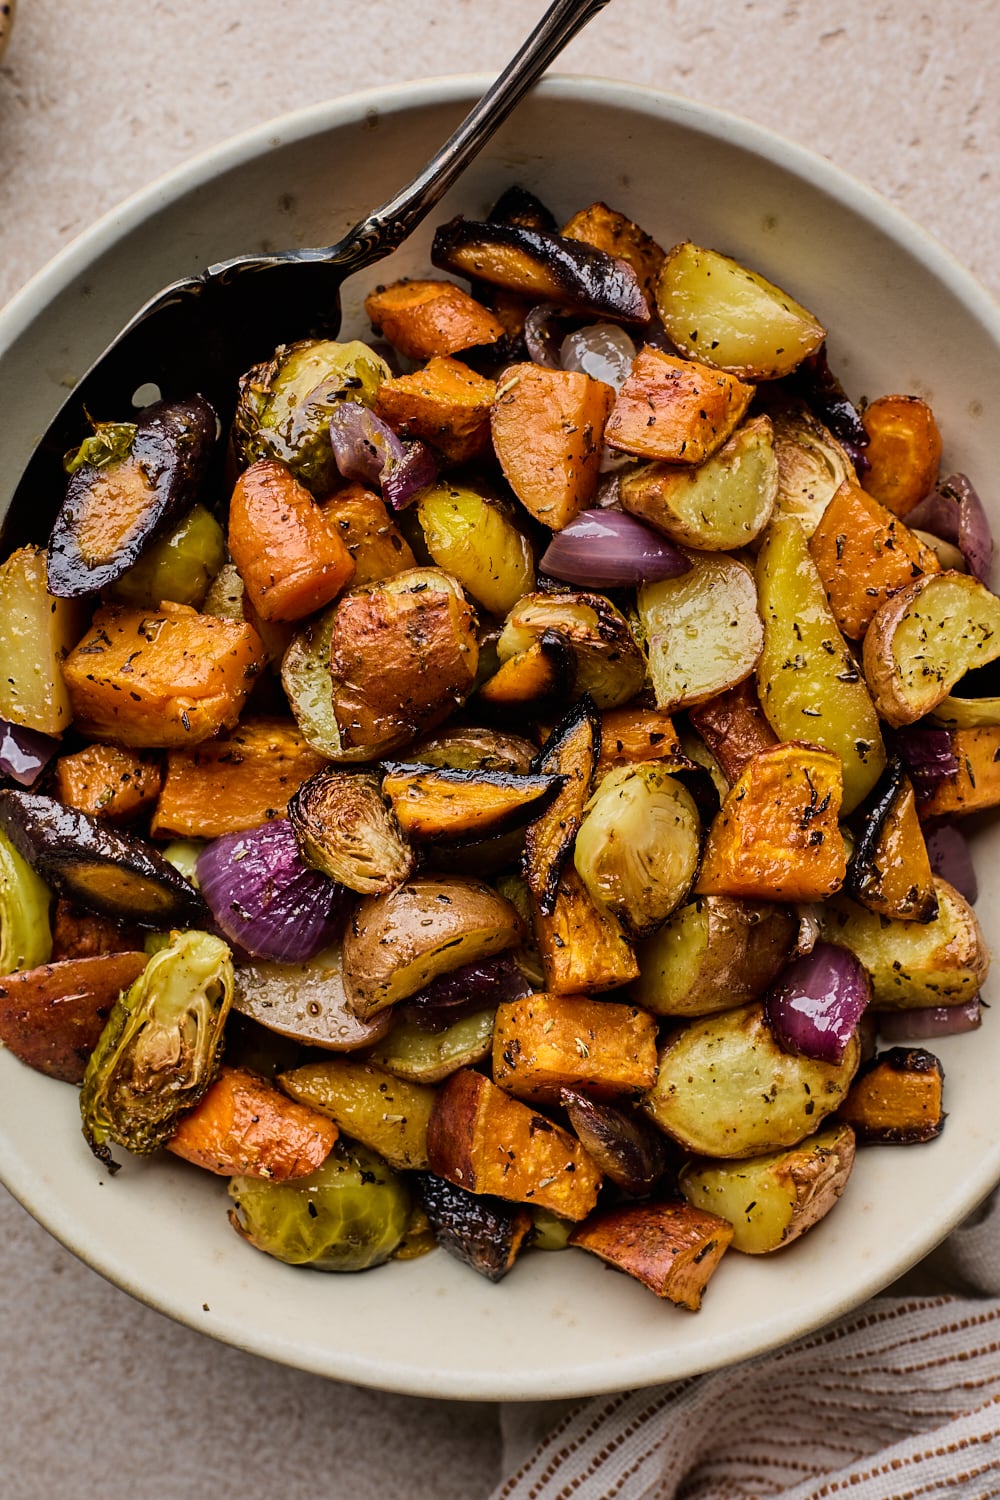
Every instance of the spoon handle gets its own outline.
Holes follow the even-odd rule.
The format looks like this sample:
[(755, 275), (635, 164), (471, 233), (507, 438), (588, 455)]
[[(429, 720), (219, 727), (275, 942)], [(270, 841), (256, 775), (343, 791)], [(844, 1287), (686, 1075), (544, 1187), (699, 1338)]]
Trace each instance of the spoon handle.
[(554, 0), (536, 27), (501, 74), (429, 162), (411, 182), (354, 227), (339, 243), (319, 255), (350, 272), (372, 264), (399, 246), (442, 197), (565, 46), (610, 0)]

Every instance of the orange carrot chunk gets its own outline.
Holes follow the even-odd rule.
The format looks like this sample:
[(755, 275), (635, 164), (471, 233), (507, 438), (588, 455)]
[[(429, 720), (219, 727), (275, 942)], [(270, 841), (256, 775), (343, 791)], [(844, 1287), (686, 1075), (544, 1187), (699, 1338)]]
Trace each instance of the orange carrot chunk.
[(238, 479), (231, 501), (228, 540), (233, 559), (246, 588), (248, 601), (264, 621), (296, 621), (329, 604), (353, 578), (355, 564), (335, 527), (312, 496), (283, 463), (264, 458), (250, 466)]
[(249, 1176), (284, 1182), (311, 1174), (324, 1162), (339, 1134), (336, 1125), (325, 1116), (286, 1097), (263, 1078), (245, 1069), (224, 1066), (196, 1108), (183, 1117), (167, 1147), (173, 1154), (216, 1174), (230, 1176)]
[(942, 440), (931, 407), (917, 396), (886, 395), (870, 403), (862, 413), (862, 421), (869, 438), (865, 453), (870, 466), (862, 481), (865, 490), (898, 516), (905, 516), (933, 487), (937, 481), (942, 450)]

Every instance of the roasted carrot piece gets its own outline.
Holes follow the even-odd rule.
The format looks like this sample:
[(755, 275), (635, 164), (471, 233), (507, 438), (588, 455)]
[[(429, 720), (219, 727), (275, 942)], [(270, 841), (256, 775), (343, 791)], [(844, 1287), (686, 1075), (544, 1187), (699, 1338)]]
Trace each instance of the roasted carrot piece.
[(878, 1055), (859, 1073), (838, 1111), (838, 1117), (853, 1127), (859, 1142), (881, 1144), (911, 1144), (929, 1141), (941, 1133), (946, 1116), (943, 1107), (943, 1071), (940, 1061), (933, 1053), (919, 1047), (895, 1047)]
[(693, 708), (688, 715), (692, 725), (717, 761), (730, 785), (737, 780), (751, 760), (761, 751), (777, 743), (777, 739), (763, 712), (753, 680), (747, 678), (744, 682)]
[(248, 623), (203, 615), (183, 605), (164, 603), (155, 612), (109, 605), (97, 610), (89, 632), (62, 664), (78, 730), (85, 734), (140, 748), (193, 745), (235, 724), (252, 684), (267, 658), (260, 638)]
[(819, 901), (841, 887), (846, 873), (846, 850), (837, 824), (843, 786), (841, 759), (834, 753), (803, 743), (780, 743), (757, 754), (731, 789), (709, 832), (695, 893), (781, 901)]
[(496, 1015), (493, 1045), (493, 1079), (500, 1086), (521, 1099), (558, 1103), (563, 1088), (577, 1089), (596, 1099), (609, 1099), (650, 1089), (657, 1073), (656, 1019), (636, 1006), (591, 999), (585, 996), (538, 993), (500, 1006)]
[(284, 1182), (311, 1174), (324, 1162), (338, 1137), (338, 1127), (323, 1114), (288, 1098), (263, 1078), (245, 1069), (224, 1066), (198, 1105), (181, 1120), (167, 1147), (173, 1154), (219, 1175), (256, 1177)]
[(492, 410), (492, 433), (494, 448), (507, 479), (519, 500), (531, 514), (555, 531), (563, 528), (592, 501), (599, 478), (599, 461), (604, 429), (614, 398), (613, 388), (580, 372), (550, 370), (527, 362), (509, 367), (499, 378), (497, 399)]
[(162, 770), (159, 757), (109, 744), (94, 744), (56, 761), (56, 781), (57, 795), (60, 801), (94, 816), (121, 819), (133, 816), (155, 800), (162, 782)]
[(377, 394), (375, 410), (400, 436), (420, 439), (434, 446), (450, 464), (467, 463), (486, 452), (490, 441), (490, 411), (496, 395), (496, 383), (478, 374), (460, 361), (447, 356), (436, 356), (421, 370), (384, 381)]
[(937, 481), (942, 451), (942, 441), (932, 409), (921, 398), (904, 395), (885, 395), (870, 403), (862, 413), (862, 421), (869, 438), (865, 453), (870, 466), (862, 481), (865, 490), (898, 516), (905, 516), (933, 487)]
[(347, 547), (319, 504), (283, 463), (264, 458), (250, 466), (238, 479), (230, 504), (228, 540), (231, 554), (246, 588), (248, 600), (263, 620), (296, 621), (325, 607), (351, 582), (355, 567)]
[(808, 545), (841, 631), (852, 639), (862, 639), (878, 608), (893, 594), (919, 576), (942, 571), (935, 553), (912, 532), (898, 516), (849, 478), (840, 486), (829, 503)]
[(704, 1289), (733, 1237), (733, 1226), (723, 1218), (683, 1202), (656, 1202), (606, 1210), (593, 1214), (570, 1235), (570, 1243), (591, 1252), (640, 1281), (658, 1295), (692, 1311), (699, 1310)]
[(640, 457), (687, 465), (700, 464), (721, 447), (743, 417), (756, 388), (734, 376), (692, 360), (675, 357), (649, 345), (638, 354), (630, 374), (619, 391), (605, 429), (605, 439), (610, 446)]
[(405, 356), (418, 360), (454, 354), (468, 348), (495, 342), (504, 335), (503, 325), (467, 292), (452, 282), (433, 280), (404, 280), (375, 290), (365, 299), (365, 310), (374, 328)]
[(951, 749), (958, 762), (958, 773), (953, 777), (945, 776), (936, 783), (930, 796), (918, 803), (918, 812), (921, 819), (962, 816), (1000, 805), (1000, 727), (993, 726), (951, 730)]
[(279, 719), (264, 718), (245, 721), (229, 736), (206, 743), (190, 752), (172, 751), (168, 754), (166, 776), (152, 824), (153, 835), (189, 838), (211, 838), (247, 829), (284, 814), (288, 801), (304, 781), (327, 765), (326, 759), (310, 748), (292, 722)]
[(352, 483), (322, 502), (324, 512), (350, 553), (355, 565), (352, 587), (357, 588), (367, 583), (379, 581), (416, 566), (414, 554), (378, 496), (357, 483)]
[(77, 1084), (83, 1081), (87, 1061), (98, 1041), (119, 994), (136, 980), (148, 962), (146, 953), (131, 951), (72, 958), (4, 976), (0, 981), (0, 1042), (25, 1064), (53, 1078)]
[(563, 703), (572, 691), (575, 668), (571, 650), (561, 638), (552, 633), (549, 639), (543, 638), (501, 664), (496, 672), (478, 688), (477, 702), (496, 710), (512, 707), (550, 705)]

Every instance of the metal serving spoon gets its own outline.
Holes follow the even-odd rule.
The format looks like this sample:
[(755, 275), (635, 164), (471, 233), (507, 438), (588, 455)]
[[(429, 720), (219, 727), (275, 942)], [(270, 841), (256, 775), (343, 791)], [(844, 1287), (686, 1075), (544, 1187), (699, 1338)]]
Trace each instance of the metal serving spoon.
[(3, 527), (6, 542), (26, 540), (36, 530), (48, 496), (55, 505), (65, 489), (64, 454), (78, 445), (89, 429), (88, 415), (101, 420), (125, 420), (133, 408), (133, 396), (146, 384), (156, 385), (165, 400), (200, 392), (210, 400), (225, 424), (233, 413), (239, 376), (280, 344), (314, 333), (335, 338), (341, 322), (340, 288), (344, 280), (393, 252), (428, 214), (568, 42), (609, 2), (605, 0), (555, 0), (510, 63), (424, 169), (406, 186), (332, 246), (235, 257), (212, 265), (197, 275), (175, 281), (145, 304), (79, 381), (38, 444), (15, 491)]

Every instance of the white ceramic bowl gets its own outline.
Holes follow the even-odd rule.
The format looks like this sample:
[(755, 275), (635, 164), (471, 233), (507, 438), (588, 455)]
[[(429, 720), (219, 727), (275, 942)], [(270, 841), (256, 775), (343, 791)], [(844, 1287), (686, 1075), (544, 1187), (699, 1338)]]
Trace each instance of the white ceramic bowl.
[[(173, 1161), (128, 1162), (113, 1182), (94, 1162), (80, 1136), (76, 1092), (0, 1055), (0, 1177), (35, 1217), (86, 1262), (133, 1295), (209, 1335), (304, 1369), (393, 1390), (462, 1398), (541, 1398), (592, 1393), (692, 1374), (765, 1350), (834, 1317), (876, 1292), (933, 1247), (1000, 1179), (995, 1079), (1000, 1071), (1000, 1026), (992, 1013), (977, 1037), (942, 1041), (950, 1116), (943, 1137), (929, 1146), (861, 1151), (846, 1197), (814, 1234), (772, 1258), (726, 1257), (697, 1316), (675, 1309), (583, 1253), (529, 1255), (501, 1286), (490, 1285), (442, 1253), (359, 1276), (326, 1276), (285, 1267), (244, 1245), (227, 1225), (224, 1183)], [(823, 161), (751, 125), (688, 102), (620, 84), (564, 78), (549, 80), (530, 98), (434, 216), (479, 215), (506, 185), (522, 181), (565, 215), (599, 196), (624, 209), (667, 246), (684, 237), (727, 250), (790, 290), (828, 324), (832, 362), (853, 395), (914, 391), (931, 399), (944, 434), (947, 465), (967, 470), (989, 493), (1000, 421), (1000, 313), (956, 262), (888, 205)], [(70, 246), (0, 314), (0, 497), (6, 496), (63, 393), (140, 302), (167, 281), (224, 256), (260, 246), (331, 242), (421, 165), (487, 82), (450, 78), (338, 101), (271, 124), (205, 155), (137, 196)], [(1000, 934), (1000, 894), (989, 878), (1000, 862), (1000, 831), (986, 830), (977, 845), (986, 933)], [(427, 271), (428, 227), (393, 258), (391, 275)], [(382, 270), (347, 289), (345, 329), (362, 332), (361, 297)]]

